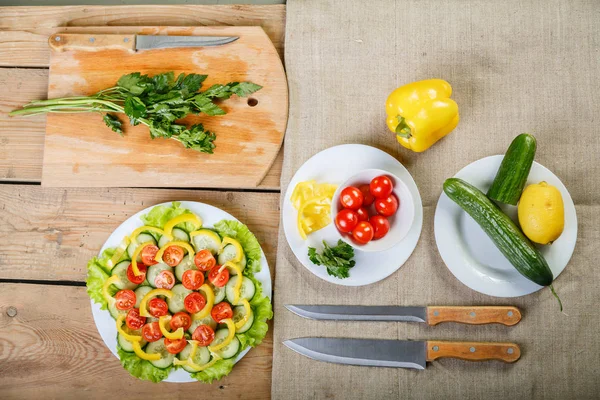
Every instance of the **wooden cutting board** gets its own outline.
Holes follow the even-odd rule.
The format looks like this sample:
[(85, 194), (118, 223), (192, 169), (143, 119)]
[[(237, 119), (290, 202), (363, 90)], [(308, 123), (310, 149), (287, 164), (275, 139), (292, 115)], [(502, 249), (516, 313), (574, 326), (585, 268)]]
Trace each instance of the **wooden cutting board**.
[[(217, 133), (215, 154), (206, 154), (184, 148), (177, 141), (159, 138), (152, 141), (146, 126), (132, 127), (124, 123), (125, 137), (121, 137), (105, 126), (101, 114), (49, 114), (47, 120), (42, 177), (42, 185), (66, 187), (214, 187), (233, 188), (257, 186), (266, 174), (280, 149), (285, 131), (288, 112), (288, 98), (287, 83), (282, 63), (271, 41), (261, 27), (132, 27), (126, 31), (86, 34), (76, 37), (63, 35), (62, 40), (86, 40), (90, 46), (63, 49), (55, 44), (60, 33), (50, 37), (51, 51), (48, 98), (93, 94), (102, 89), (114, 86), (120, 76), (133, 72), (153, 75), (168, 71), (205, 74), (204, 89), (216, 83), (227, 83), (233, 81), (251, 81), (264, 87), (249, 98), (232, 97), (218, 104), (228, 113), (222, 116), (191, 116), (182, 121), (188, 124), (203, 123), (206, 129)], [(173, 35), (240, 36), (235, 42), (220, 46), (195, 48), (157, 49), (137, 51), (125, 48), (119, 44), (131, 33)], [(120, 115), (123, 123), (127, 117)]]

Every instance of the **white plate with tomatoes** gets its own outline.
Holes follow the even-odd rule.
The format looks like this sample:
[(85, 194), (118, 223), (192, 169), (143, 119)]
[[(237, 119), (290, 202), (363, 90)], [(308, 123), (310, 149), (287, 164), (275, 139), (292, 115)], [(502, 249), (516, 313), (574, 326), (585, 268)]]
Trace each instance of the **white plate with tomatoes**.
[[(358, 144), (347, 144), (329, 148), (313, 156), (300, 167), (288, 185), (283, 203), (282, 218), (285, 235), (289, 245), (296, 257), (307, 269), (320, 278), (332, 283), (347, 286), (361, 286), (377, 282), (389, 276), (400, 268), (414, 251), (421, 233), (423, 218), (422, 202), (416, 183), (406, 168), (396, 159), (387, 153), (374, 147)], [(362, 250), (360, 243), (339, 231), (334, 222), (319, 230), (308, 235), (305, 241), (301, 236), (297, 226), (298, 213), (290, 200), (295, 187), (300, 182), (314, 180), (318, 183), (328, 183), (342, 186), (352, 177), (366, 170), (382, 170), (399, 179), (410, 195), (411, 205), (403, 203), (402, 193), (399, 199), (398, 213), (402, 212), (402, 206), (410, 207), (413, 211), (411, 221), (403, 220), (395, 221), (408, 223), (407, 230), (397, 243), (384, 250), (366, 248)], [(340, 239), (352, 244), (355, 250), (356, 265), (350, 269), (350, 277), (341, 279), (329, 275), (325, 267), (313, 264), (308, 257), (308, 247), (314, 247), (320, 252), (324, 241), (334, 247)], [(396, 225), (392, 225), (389, 234), (393, 235), (396, 230)], [(375, 211), (371, 210), (370, 217), (376, 215)], [(336, 216), (333, 212), (331, 217), (334, 221)], [(337, 195), (344, 188), (338, 188)]]

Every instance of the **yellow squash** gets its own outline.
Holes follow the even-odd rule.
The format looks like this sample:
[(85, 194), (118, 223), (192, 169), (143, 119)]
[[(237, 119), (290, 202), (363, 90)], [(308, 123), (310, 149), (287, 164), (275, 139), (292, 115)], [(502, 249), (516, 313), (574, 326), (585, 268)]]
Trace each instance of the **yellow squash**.
[(562, 196), (559, 190), (555, 187), (544, 182), (527, 186), (521, 196), (518, 206), (518, 218), (523, 232), (531, 241), (541, 244), (547, 244), (556, 240), (562, 233), (564, 229), (564, 206)]

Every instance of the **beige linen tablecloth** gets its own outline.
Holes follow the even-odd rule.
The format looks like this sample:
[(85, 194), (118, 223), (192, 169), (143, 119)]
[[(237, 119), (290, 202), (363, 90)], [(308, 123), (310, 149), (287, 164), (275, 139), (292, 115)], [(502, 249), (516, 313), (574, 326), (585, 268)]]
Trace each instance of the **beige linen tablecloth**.
[[(413, 398), (418, 399), (588, 399), (600, 397), (600, 266), (598, 261), (600, 232), (600, 1), (360, 1), (288, 0), (285, 60), (290, 88), (290, 115), (285, 145), (282, 194), (299, 166), (318, 151), (341, 143), (362, 143), (378, 147), (397, 157), (410, 170), (420, 190), (424, 207), (423, 231), (416, 251), (399, 271), (377, 284), (356, 288), (333, 285), (314, 276), (295, 259), (280, 229), (275, 290), (275, 335), (272, 397), (286, 400), (310, 398), (347, 399)], [(566, 307), (562, 314), (548, 289), (521, 298), (503, 299), (482, 295), (461, 284), (446, 268), (436, 248), (433, 232), (433, 214), (444, 180), (469, 163), (486, 156), (503, 153), (512, 139), (520, 132), (531, 132), (539, 139), (536, 160), (556, 173), (569, 189), (576, 206), (579, 223), (578, 243), (569, 265), (554, 284)], [(498, 362), (473, 363), (447, 359), (430, 363), (425, 371), (347, 366), (312, 361), (282, 346), (283, 339), (312, 336), (493, 341), (514, 341), (522, 347), (522, 358), (513, 366)], [(450, 81), (461, 113), (461, 123), (452, 134), (421, 155), (401, 149), (385, 125), (384, 102), (389, 92), (406, 82), (435, 77)], [(282, 307), (289, 303), (388, 305), (516, 305), (523, 310), (523, 320), (516, 327), (443, 324), (436, 327), (406, 323), (342, 323), (309, 321), (293, 315)]]

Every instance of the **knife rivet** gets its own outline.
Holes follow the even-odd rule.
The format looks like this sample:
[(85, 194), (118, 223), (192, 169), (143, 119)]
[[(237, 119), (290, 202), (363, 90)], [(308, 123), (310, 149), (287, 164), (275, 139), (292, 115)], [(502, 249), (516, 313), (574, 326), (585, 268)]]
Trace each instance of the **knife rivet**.
[(129, 42), (129, 38), (125, 37), (127, 38), (124, 38), (124, 42), (126, 43)]
[(95, 42), (95, 38), (93, 37), (92, 36), (89, 40), (90, 43), (94, 43)]
[(508, 311), (507, 315), (510, 317), (514, 316), (513, 315), (513, 312), (512, 311)]
[(433, 351), (438, 351), (439, 349), (439, 347), (437, 346), (433, 346)]
[(476, 315), (476, 313), (475, 312), (471, 312), (470, 315), (471, 317), (475, 317)]
[(510, 348), (507, 350), (508, 354), (513, 354), (514, 351), (513, 348)]
[(476, 351), (475, 347), (470, 347), (470, 352), (474, 353)]
[(60, 36), (56, 36), (55, 39), (55, 41), (60, 41), (61, 39), (61, 37)]
[(437, 311), (434, 311), (434, 314), (433, 312), (434, 316), (439, 316), (439, 311), (435, 310)]

